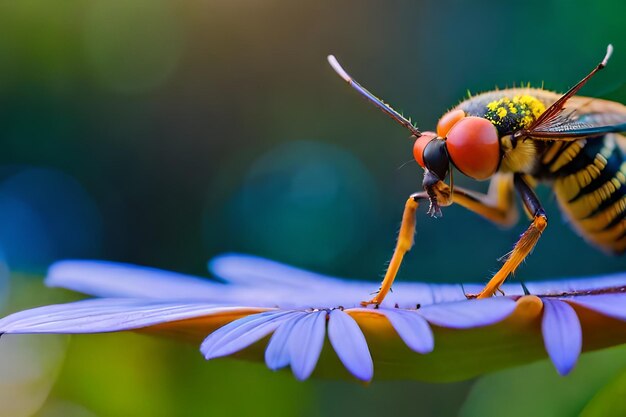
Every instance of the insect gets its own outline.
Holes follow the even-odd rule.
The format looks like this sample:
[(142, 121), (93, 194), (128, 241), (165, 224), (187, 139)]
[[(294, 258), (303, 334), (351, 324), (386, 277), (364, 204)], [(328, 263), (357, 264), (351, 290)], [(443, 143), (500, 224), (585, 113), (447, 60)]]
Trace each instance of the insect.
[[(626, 106), (615, 102), (576, 95), (583, 85), (607, 64), (613, 49), (609, 44), (605, 58), (586, 76), (563, 95), (537, 88), (513, 88), (487, 92), (469, 98), (447, 112), (439, 120), (435, 132), (422, 132), (403, 116), (359, 84), (342, 68), (334, 56), (329, 56), (328, 61), (337, 74), (365, 98), (409, 131), (414, 142), (413, 155), (418, 164), (424, 168), (423, 191), (411, 195), (406, 202), (395, 250), (379, 290), (373, 298), (361, 305), (380, 304), (390, 290), (404, 256), (414, 244), (416, 211), (421, 201), (429, 201), (428, 215), (441, 217), (441, 208), (456, 203), (500, 225), (511, 226), (517, 222), (517, 213), (514, 203), (515, 191), (519, 195), (531, 223), (516, 243), (499, 270), (479, 293), (468, 297), (484, 298), (493, 296), (508, 277), (533, 249), (547, 225), (547, 216), (534, 191), (534, 186), (539, 182), (550, 184), (562, 210), (576, 231), (588, 242), (607, 252), (620, 254), (626, 251), (626, 139), (621, 133), (626, 132)], [(453, 168), (476, 180), (490, 180), (489, 191), (485, 194), (453, 186)], [(449, 174), (450, 184), (444, 182)]]

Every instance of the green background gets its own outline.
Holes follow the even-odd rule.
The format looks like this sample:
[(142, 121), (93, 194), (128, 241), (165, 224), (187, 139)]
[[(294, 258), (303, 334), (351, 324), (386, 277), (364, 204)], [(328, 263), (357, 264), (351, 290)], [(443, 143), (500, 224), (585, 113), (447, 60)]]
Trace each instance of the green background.
[[(204, 275), (207, 259), (219, 253), (233, 251), (256, 254), (336, 276), (371, 280), (374, 289), (391, 253), (405, 198), (420, 188), (422, 171), (412, 159), (412, 145), (407, 133), (363, 101), (334, 74), (325, 61), (332, 52), (361, 83), (413, 119), (422, 130), (433, 129), (439, 117), (468, 93), (527, 83), (563, 92), (600, 61), (609, 42), (616, 50), (608, 68), (586, 86), (582, 93), (625, 102), (626, 44), (625, 3), (613, 1), (452, 2), (448, 1), (397, 2), (250, 0), (212, 1), (123, 0), (0, 1), (0, 252), (13, 274), (13, 292), (3, 284), (2, 297), (11, 296), (13, 308), (66, 299), (67, 294), (42, 288), (41, 275), (53, 260), (68, 258), (109, 259)], [(590, 373), (597, 372), (603, 384), (581, 384), (589, 390), (573, 409), (554, 408), (563, 398), (553, 383), (554, 395), (535, 399), (532, 393), (507, 388), (509, 378), (529, 385), (557, 378), (547, 364), (534, 365), (480, 380), (444, 385), (403, 382), (375, 383), (367, 388), (351, 383), (323, 381), (296, 382), (288, 373), (273, 374), (262, 366), (229, 361), (205, 364), (195, 347), (135, 335), (75, 336), (52, 394), (40, 416), (358, 415), (456, 415), (466, 400), (465, 415), (488, 415), (473, 406), (494, 402), (494, 394), (481, 386), (496, 384), (499, 398), (523, 398), (556, 415), (577, 414), (610, 378), (615, 378), (595, 404), (607, 404), (625, 390), (626, 378), (604, 372), (601, 361), (625, 360), (623, 350), (588, 357)], [(526, 226), (524, 222), (505, 232), (459, 207), (449, 207), (441, 220), (418, 216), (416, 245), (398, 279), (449, 282), (485, 281)], [(606, 256), (588, 245), (567, 227), (547, 186), (538, 190), (551, 222), (538, 246), (516, 277), (525, 280), (592, 275), (626, 270), (626, 259)], [(456, 175), (456, 183), (483, 191), (487, 186)], [(15, 272), (36, 273), (36, 278), (17, 280)]]

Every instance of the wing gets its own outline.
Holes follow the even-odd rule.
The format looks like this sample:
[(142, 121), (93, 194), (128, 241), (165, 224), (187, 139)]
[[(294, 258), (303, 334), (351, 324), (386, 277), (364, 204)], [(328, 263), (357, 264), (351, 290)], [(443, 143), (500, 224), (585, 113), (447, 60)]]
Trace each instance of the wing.
[(617, 133), (626, 132), (626, 114), (622, 113), (590, 113), (579, 115), (577, 110), (567, 112), (566, 109), (559, 115), (531, 130), (524, 136), (531, 137), (538, 140), (559, 140), (568, 141), (597, 136), (599, 137), (607, 133)]
[[(576, 101), (576, 94), (588, 80), (605, 67), (612, 53), (613, 47), (609, 45), (604, 59), (586, 76), (550, 106), (526, 129), (521, 130), (514, 135), (518, 137), (529, 137), (539, 140), (560, 140), (567, 141), (596, 136), (600, 136), (606, 133), (617, 133), (626, 131), (626, 112), (618, 111), (590, 111), (570, 110), (565, 106), (568, 102), (572, 103)], [(595, 107), (585, 105), (581, 107)]]

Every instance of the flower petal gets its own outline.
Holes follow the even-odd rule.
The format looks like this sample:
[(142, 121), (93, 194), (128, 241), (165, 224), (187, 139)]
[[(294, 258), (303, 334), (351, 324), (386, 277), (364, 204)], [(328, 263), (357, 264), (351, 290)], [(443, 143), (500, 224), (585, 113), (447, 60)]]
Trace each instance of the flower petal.
[(378, 309), (377, 312), (386, 316), (389, 321), (400, 337), (407, 346), (414, 351), (423, 354), (430, 353), (434, 348), (434, 339), (432, 330), (426, 320), (416, 311), (409, 311), (397, 309)]
[(526, 283), (527, 288), (532, 294), (545, 295), (549, 295), (554, 294), (558, 295), (565, 292), (586, 291), (595, 290), (604, 288), (619, 287), (626, 286), (626, 273), (620, 273), (601, 275), (590, 277), (571, 279), (549, 280), (551, 281), (530, 282)]
[(512, 299), (505, 297), (492, 297), (492, 298), (476, 300), (470, 300), (425, 306), (417, 311), (431, 323), (439, 326), (453, 328), (468, 328), (486, 326), (499, 322), (512, 314), (517, 304)]
[(205, 300), (216, 296), (223, 285), (196, 277), (158, 269), (103, 261), (62, 261), (54, 264), (49, 268), (46, 283), (49, 287), (60, 287), (95, 296), (102, 297), (158, 298), (165, 299)]
[(216, 257), (211, 260), (208, 265), (210, 272), (227, 282), (232, 284), (249, 286), (266, 287), (271, 286), (304, 288), (311, 287), (316, 288), (322, 283), (335, 282), (340, 280), (259, 257), (249, 255), (235, 254), (225, 254)]
[[(276, 370), (283, 368), (289, 365), (290, 361), (288, 343), (292, 330), (296, 322), (298, 317), (295, 313), (290, 320), (283, 321), (276, 330), (270, 339), (265, 351), (265, 362), (269, 369)], [(305, 312), (300, 312), (300, 316), (306, 314)]]
[(246, 307), (226, 307), (203, 303), (183, 303), (132, 299), (124, 298), (122, 299), (94, 299), (62, 304), (40, 307), (15, 313), (0, 320), (0, 333), (69, 333), (67, 334), (106, 332), (143, 328), (157, 324), (241, 310), (250, 310)]
[(583, 296), (579, 296), (566, 299), (571, 302), (583, 306), (600, 313), (620, 320), (626, 320), (626, 294), (621, 293), (619, 294), (607, 294)]
[(582, 346), (582, 331), (580, 323), (575, 311), (569, 304), (560, 300), (543, 298), (543, 304), (542, 333), (546, 350), (548, 354), (560, 375), (567, 375), (574, 367), (581, 352)]
[(338, 309), (330, 311), (328, 326), (328, 335), (330, 342), (341, 361), (351, 374), (360, 380), (367, 381), (371, 380), (373, 376), (373, 364), (371, 355), (365, 338), (361, 330), (355, 320), (346, 313)]
[(289, 338), (289, 355), (293, 374), (300, 380), (305, 380), (311, 375), (317, 363), (324, 343), (327, 311), (322, 310), (306, 314), (299, 318), (294, 325)]
[[(341, 279), (312, 272), (258, 257), (238, 254), (225, 254), (212, 259), (208, 266), (210, 271), (219, 278), (233, 285), (239, 286), (278, 290), (286, 299), (282, 306), (310, 308), (311, 307), (352, 306), (357, 307), (366, 295), (374, 289), (378, 284), (374, 282)], [(426, 305), (440, 302), (457, 301), (466, 299), (461, 284), (435, 284), (400, 282), (394, 286), (394, 292), (388, 295), (382, 305), (391, 307), (397, 304), (403, 307), (413, 307), (417, 304)]]
[(294, 312), (288, 311), (270, 311), (252, 315), (234, 321), (220, 328), (208, 336), (202, 343), (200, 349), (207, 360), (232, 354), (241, 350), (253, 344), (274, 331), (282, 321), (291, 317)]

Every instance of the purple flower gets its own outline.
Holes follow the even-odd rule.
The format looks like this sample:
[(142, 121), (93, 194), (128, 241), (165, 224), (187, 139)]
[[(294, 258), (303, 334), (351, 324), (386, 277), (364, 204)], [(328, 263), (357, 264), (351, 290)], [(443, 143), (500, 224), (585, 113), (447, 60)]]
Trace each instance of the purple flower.
[(543, 305), (541, 327), (545, 348), (559, 374), (566, 376), (574, 367), (583, 348), (583, 331), (578, 314), (584, 315), (586, 311), (592, 311), (617, 320), (626, 321), (626, 288), (623, 283), (622, 279), (626, 278), (626, 274), (618, 274), (612, 277), (604, 279), (604, 287), (600, 286), (599, 280), (589, 280), (580, 282), (585, 290), (578, 290), (571, 286), (565, 291), (556, 287), (556, 283), (538, 283), (534, 285), (529, 285), (529, 291), (533, 290), (544, 293), (540, 298), (528, 296), (523, 300), (533, 303), (539, 302)]
[[(426, 380), (459, 380), (507, 366), (539, 359), (547, 353), (560, 374), (568, 374), (582, 350), (589, 350), (626, 342), (626, 273), (582, 280), (545, 282), (528, 285), (530, 297), (519, 284), (506, 284), (503, 289), (507, 295), (481, 300), (467, 300), (464, 293), (478, 290), (482, 285), (451, 285), (416, 283), (398, 283), (379, 309), (359, 307), (359, 303), (371, 290), (372, 284), (362, 281), (347, 281), (316, 274), (255, 257), (239, 255), (224, 255), (213, 260), (209, 266), (219, 282), (144, 267), (92, 261), (66, 261), (55, 264), (49, 272), (46, 284), (70, 289), (99, 297), (72, 303), (40, 307), (16, 313), (0, 320), (0, 333), (88, 333), (130, 330), (173, 335), (202, 340), (200, 350), (207, 359), (236, 355), (264, 361), (272, 371), (289, 367), (297, 379), (306, 379), (314, 373), (342, 377), (342, 371), (332, 364), (340, 362), (353, 377), (368, 382), (375, 375), (385, 378), (412, 378)], [(598, 335), (593, 331), (611, 329), (610, 335)]]

